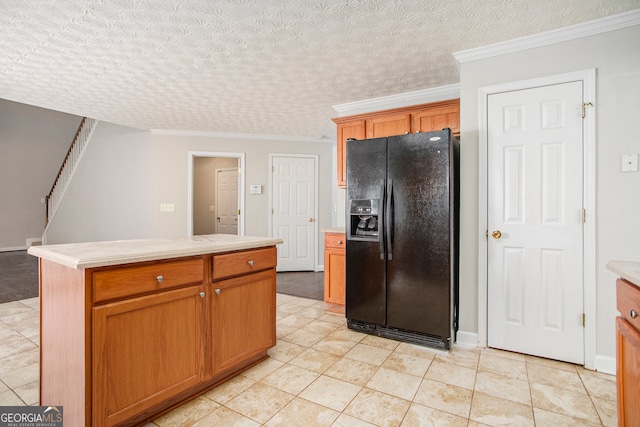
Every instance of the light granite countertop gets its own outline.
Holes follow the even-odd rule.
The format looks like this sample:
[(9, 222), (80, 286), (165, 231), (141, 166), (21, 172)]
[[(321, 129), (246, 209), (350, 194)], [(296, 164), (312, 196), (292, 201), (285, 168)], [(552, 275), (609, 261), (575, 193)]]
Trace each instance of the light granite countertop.
[(345, 227), (329, 227), (327, 228), (323, 228), (322, 227), (321, 232), (326, 233), (345, 233)]
[(639, 287), (640, 287), (640, 262), (628, 261), (615, 261), (609, 261), (606, 266), (610, 270), (618, 274), (622, 278)]
[(31, 246), (28, 250), (29, 254), (75, 269), (82, 269), (157, 260), (249, 249), (271, 246), (283, 243), (282, 239), (276, 238), (216, 234), (177, 238), (164, 238), (78, 243), (38, 246)]

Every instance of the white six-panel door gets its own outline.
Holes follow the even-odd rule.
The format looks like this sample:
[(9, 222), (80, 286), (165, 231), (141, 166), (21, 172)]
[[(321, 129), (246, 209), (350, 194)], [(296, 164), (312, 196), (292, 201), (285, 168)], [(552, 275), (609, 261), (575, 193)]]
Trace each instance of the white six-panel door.
[(488, 95), (488, 345), (492, 347), (581, 364), (584, 360), (583, 327), (583, 210), (582, 81)]
[(238, 220), (239, 216), (238, 211), (238, 169), (221, 169), (216, 171), (216, 227), (216, 233), (221, 234), (238, 234)]
[(273, 209), (272, 222), (273, 236), (283, 239), (283, 244), (278, 246), (278, 271), (297, 271), (314, 270), (315, 266), (315, 177), (315, 159), (302, 157), (287, 157), (273, 156), (272, 161), (273, 172), (272, 183), (272, 205)]

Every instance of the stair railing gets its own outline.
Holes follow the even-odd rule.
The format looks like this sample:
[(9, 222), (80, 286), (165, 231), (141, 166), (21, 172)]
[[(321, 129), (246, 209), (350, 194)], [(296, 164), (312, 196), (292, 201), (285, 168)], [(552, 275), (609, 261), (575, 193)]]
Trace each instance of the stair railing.
[(79, 162), (98, 121), (97, 120), (84, 117), (81, 122), (53, 184), (49, 193), (45, 198), (46, 210), (46, 224), (48, 225), (56, 211)]

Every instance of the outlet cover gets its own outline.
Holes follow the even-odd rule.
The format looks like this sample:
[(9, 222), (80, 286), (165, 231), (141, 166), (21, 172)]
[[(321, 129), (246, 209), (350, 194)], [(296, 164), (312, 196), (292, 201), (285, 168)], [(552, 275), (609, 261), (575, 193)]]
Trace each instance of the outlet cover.
[(638, 154), (623, 154), (621, 157), (621, 172), (638, 172)]
[(163, 212), (174, 212), (175, 210), (175, 205), (173, 204), (164, 203), (160, 205), (160, 211)]

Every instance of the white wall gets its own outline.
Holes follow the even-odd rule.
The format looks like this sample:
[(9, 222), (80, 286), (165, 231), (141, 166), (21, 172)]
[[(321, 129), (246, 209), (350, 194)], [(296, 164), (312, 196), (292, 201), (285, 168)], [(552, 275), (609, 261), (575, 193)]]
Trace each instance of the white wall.
[(478, 230), (478, 131), (479, 119), (478, 92), (481, 87), (593, 68), (597, 69), (596, 139), (597, 149), (597, 224), (597, 336), (596, 355), (615, 358), (615, 275), (606, 269), (606, 262), (613, 259), (640, 260), (640, 225), (637, 218), (640, 207), (640, 173), (620, 173), (620, 155), (626, 153), (640, 153), (640, 129), (635, 122), (640, 114), (640, 25), (628, 28), (501, 56), (462, 63), (460, 69), (461, 117), (461, 213), (460, 330), (473, 333), (478, 331), (477, 304), (478, 239), (482, 230)]
[(0, 99), (0, 251), (25, 249), (27, 239), (40, 239), (45, 225), (45, 205), (41, 201), (48, 193), (51, 187), (81, 121), (81, 117)]
[(103, 122), (99, 122), (54, 217), (47, 230), (47, 244), (145, 238), (153, 237), (155, 233), (154, 218), (156, 212), (154, 208), (155, 194), (155, 148), (149, 132), (115, 125)]

